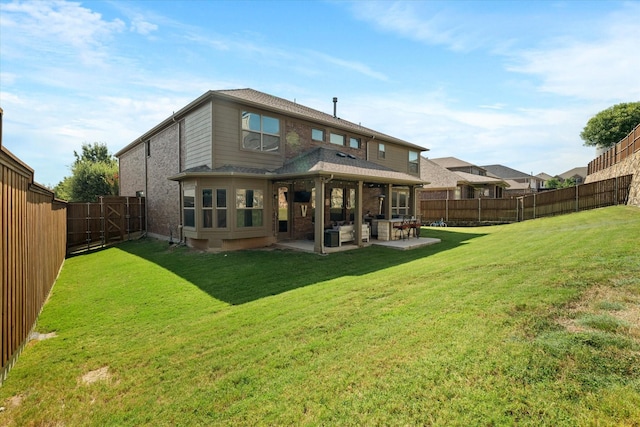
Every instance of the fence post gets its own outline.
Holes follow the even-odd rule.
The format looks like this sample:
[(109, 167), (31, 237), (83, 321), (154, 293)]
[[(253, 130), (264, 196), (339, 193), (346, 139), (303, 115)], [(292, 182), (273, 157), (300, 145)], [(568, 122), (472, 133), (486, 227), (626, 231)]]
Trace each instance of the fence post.
[(619, 177), (616, 176), (615, 178), (614, 185), (614, 205), (618, 206), (618, 181)]
[(577, 213), (579, 210), (579, 201), (578, 186), (576, 181), (575, 187), (576, 191), (575, 192), (576, 207), (575, 209)]
[(91, 236), (90, 215), (90, 204), (88, 201), (86, 204), (87, 207), (86, 220), (87, 227), (86, 225), (86, 231), (87, 239), (86, 237), (87, 247), (87, 252), (90, 248)]
[(100, 198), (100, 211), (101, 229), (100, 233), (101, 237), (101, 246), (104, 247), (105, 245), (105, 238), (106, 224), (105, 217), (104, 200), (102, 196)]
[(445, 205), (446, 207), (445, 211), (445, 215), (446, 219), (445, 219), (448, 223), (449, 219), (448, 215), (449, 209), (448, 202), (449, 200), (447, 197)]
[(479, 196), (478, 201), (478, 222), (481, 222), (481, 200), (482, 200)]
[(126, 211), (127, 231), (127, 236), (128, 236), (127, 240), (131, 240), (130, 221), (130, 208), (129, 197), (126, 197)]
[[(536, 219), (536, 193), (533, 193), (533, 219)], [(524, 198), (523, 199), (524, 201)]]

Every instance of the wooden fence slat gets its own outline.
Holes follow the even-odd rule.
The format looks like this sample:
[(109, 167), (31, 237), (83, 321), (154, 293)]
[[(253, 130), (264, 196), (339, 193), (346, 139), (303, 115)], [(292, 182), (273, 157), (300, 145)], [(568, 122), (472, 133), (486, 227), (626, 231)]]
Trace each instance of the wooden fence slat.
[(627, 175), (568, 188), (546, 191), (511, 199), (468, 199), (454, 200), (432, 199), (420, 201), (420, 214), (424, 224), (441, 219), (454, 224), (477, 223), (500, 223), (531, 219), (563, 214), (584, 210), (626, 203), (631, 185), (633, 175)]
[[(90, 203), (69, 203), (67, 219), (67, 253), (75, 250), (90, 249), (94, 247), (101, 247), (112, 242), (124, 240), (126, 235), (127, 239), (131, 239), (131, 233), (141, 232), (145, 231), (144, 208), (146, 200), (142, 197), (112, 196), (101, 196), (98, 202)], [(131, 221), (132, 216), (136, 221)]]
[(0, 149), (0, 194), (2, 198), (0, 205), (0, 245), (2, 249), (2, 260), (0, 264), (0, 275), (2, 282), (0, 294), (0, 333), (0, 385), (4, 380), (8, 372), (26, 343), (44, 303), (52, 288), (65, 257), (66, 213), (66, 203), (54, 199), (52, 192), (38, 185), (33, 182), (33, 171), (2, 146)]

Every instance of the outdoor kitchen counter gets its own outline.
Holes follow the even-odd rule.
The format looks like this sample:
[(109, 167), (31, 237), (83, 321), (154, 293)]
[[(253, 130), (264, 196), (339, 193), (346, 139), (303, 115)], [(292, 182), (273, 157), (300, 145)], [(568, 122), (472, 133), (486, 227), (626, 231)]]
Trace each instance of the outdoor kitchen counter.
[(398, 237), (395, 232), (394, 228), (393, 228), (395, 224), (401, 224), (404, 220), (401, 218), (397, 218), (393, 219), (378, 219), (372, 220), (377, 222), (377, 233), (378, 231), (377, 239), (386, 241), (391, 240), (398, 240)]

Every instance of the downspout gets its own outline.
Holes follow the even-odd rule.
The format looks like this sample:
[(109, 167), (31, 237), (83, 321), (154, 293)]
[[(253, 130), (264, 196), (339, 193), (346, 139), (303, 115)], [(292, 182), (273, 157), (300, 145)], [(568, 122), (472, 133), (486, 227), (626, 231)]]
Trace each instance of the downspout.
[(148, 157), (147, 152), (148, 154), (148, 149), (147, 144), (150, 144), (150, 139), (144, 143), (146, 145), (143, 147), (144, 151), (144, 179), (145, 183), (144, 187), (145, 205), (145, 234), (149, 235), (148, 222), (148, 207), (149, 203), (148, 196)]
[[(179, 240), (179, 244), (187, 244), (184, 240), (183, 230), (182, 217), (181, 207), (183, 206), (182, 201), (182, 181), (180, 180), (178, 188), (178, 201), (179, 199), (178, 212), (179, 217), (178, 226)], [(172, 115), (172, 122), (178, 126), (178, 162), (178, 173), (182, 172), (182, 151), (181, 128), (180, 123), (175, 118), (175, 111)]]

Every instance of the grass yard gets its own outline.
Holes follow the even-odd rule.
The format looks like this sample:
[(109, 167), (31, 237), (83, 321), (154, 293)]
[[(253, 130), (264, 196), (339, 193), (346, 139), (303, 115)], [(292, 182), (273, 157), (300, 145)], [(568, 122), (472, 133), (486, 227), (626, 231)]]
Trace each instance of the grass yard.
[(376, 246), (327, 256), (274, 250), (245, 251), (223, 254), (204, 254), (145, 239), (68, 259), (36, 328), (41, 334), (55, 332), (56, 338), (30, 342), (0, 391), (0, 426), (67, 425), (121, 426), (136, 425), (519, 425), (523, 426), (640, 425), (640, 209), (630, 207), (614, 207), (503, 226), (475, 228), (423, 229), (422, 235), (441, 238), (443, 243), (405, 252)]

